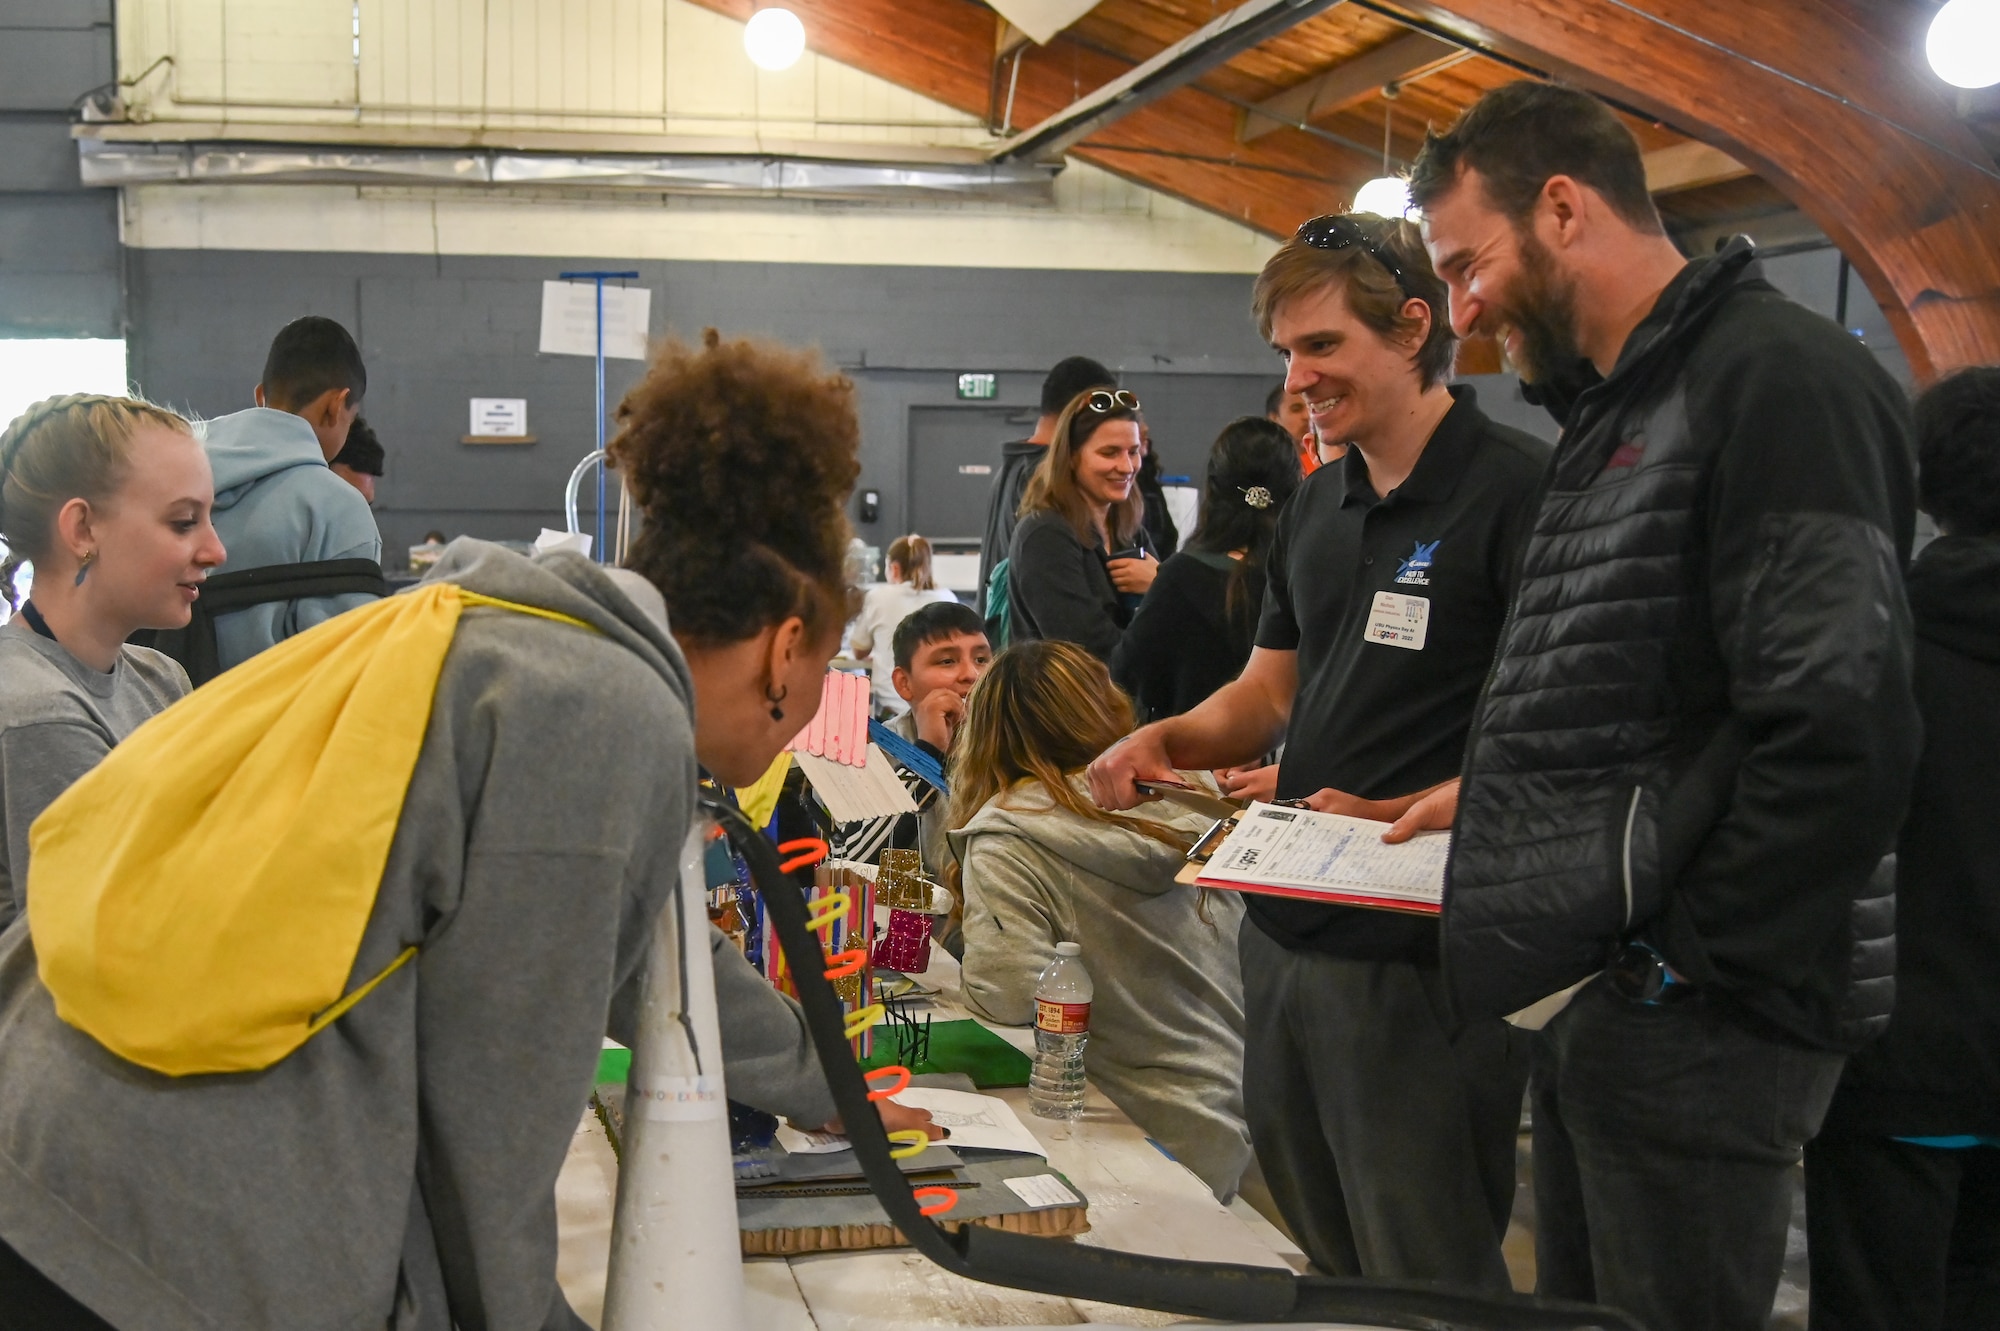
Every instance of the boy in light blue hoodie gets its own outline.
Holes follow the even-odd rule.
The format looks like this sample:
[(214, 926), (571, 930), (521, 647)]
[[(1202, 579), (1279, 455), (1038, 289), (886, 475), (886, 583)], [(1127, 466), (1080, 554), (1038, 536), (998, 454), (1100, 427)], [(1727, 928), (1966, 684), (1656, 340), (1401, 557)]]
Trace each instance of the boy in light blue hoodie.
[[(366, 390), (366, 371), (354, 339), (334, 320), (310, 315), (290, 323), (274, 338), (255, 396), (257, 407), (209, 421), (201, 429), (217, 487), (213, 521), (229, 554), (221, 576), (273, 566), (361, 560), (371, 562), (379, 579), (380, 535), (366, 500), (327, 466), (343, 447)], [(226, 669), (305, 629), (375, 598), (372, 592), (346, 591), (265, 602), (217, 615), (215, 627), (219, 668)]]

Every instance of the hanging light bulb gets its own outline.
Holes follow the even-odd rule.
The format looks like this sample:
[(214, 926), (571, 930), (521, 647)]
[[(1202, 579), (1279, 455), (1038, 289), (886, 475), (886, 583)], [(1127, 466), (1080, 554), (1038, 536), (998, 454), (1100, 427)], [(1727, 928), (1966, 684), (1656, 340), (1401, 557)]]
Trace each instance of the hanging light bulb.
[(1382, 175), (1365, 183), (1354, 196), (1350, 211), (1358, 213), (1368, 213), (1387, 218), (1407, 218), (1412, 211), (1407, 180), (1392, 174), (1391, 166), (1393, 111), (1393, 101), (1400, 91), (1394, 85), (1384, 86), (1384, 123)]
[(1412, 212), (1408, 182), (1401, 177), (1383, 176), (1366, 182), (1354, 196), (1351, 212), (1370, 213), (1387, 218), (1406, 218)]
[(1980, 89), (2000, 83), (2000, 0), (1950, 0), (1936, 14), (1927, 32), (1926, 55), (1933, 70), (1945, 83), (1964, 89)]
[(761, 69), (774, 72), (785, 70), (796, 64), (804, 52), (806, 39), (804, 27), (797, 15), (784, 8), (772, 7), (759, 10), (749, 19), (744, 31), (744, 46), (751, 61)]

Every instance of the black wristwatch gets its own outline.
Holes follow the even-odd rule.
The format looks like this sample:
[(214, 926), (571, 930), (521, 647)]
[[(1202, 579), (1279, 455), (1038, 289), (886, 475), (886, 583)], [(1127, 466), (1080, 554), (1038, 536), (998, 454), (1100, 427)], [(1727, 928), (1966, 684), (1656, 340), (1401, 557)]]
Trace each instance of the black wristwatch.
[(1634, 938), (1628, 941), (1612, 958), (1604, 971), (1615, 991), (1629, 1001), (1650, 1005), (1659, 1005), (1681, 1000), (1694, 992), (1693, 986), (1675, 975), (1663, 955), (1653, 945)]

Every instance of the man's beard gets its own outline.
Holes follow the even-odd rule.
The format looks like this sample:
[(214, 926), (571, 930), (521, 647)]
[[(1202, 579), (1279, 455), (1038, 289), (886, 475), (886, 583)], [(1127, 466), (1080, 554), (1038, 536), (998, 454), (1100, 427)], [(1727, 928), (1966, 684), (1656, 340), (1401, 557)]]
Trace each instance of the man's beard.
[(1524, 382), (1541, 383), (1563, 372), (1583, 358), (1576, 330), (1576, 285), (1559, 274), (1552, 254), (1530, 232), (1519, 232), (1520, 273), (1491, 320), (1496, 332), (1509, 326), (1520, 335), (1515, 368)]

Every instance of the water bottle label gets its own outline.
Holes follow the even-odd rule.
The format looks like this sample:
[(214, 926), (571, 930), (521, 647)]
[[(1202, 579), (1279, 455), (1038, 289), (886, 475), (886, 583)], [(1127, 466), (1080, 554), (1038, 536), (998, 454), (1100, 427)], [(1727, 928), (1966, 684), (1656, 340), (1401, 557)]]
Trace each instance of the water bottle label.
[(1091, 1003), (1063, 1003), (1037, 999), (1036, 1027), (1042, 1031), (1060, 1035), (1088, 1034)]

